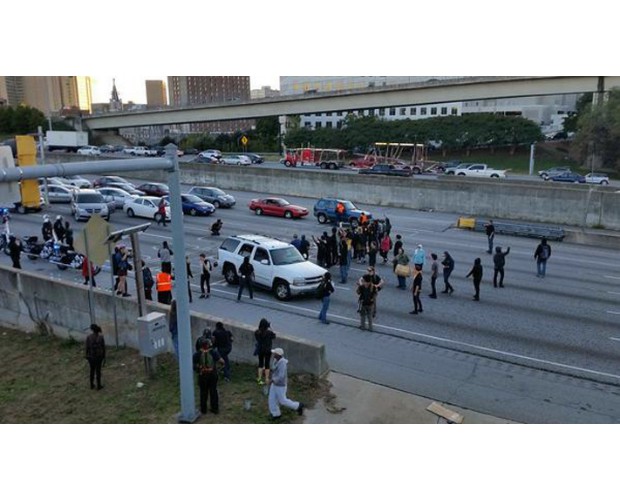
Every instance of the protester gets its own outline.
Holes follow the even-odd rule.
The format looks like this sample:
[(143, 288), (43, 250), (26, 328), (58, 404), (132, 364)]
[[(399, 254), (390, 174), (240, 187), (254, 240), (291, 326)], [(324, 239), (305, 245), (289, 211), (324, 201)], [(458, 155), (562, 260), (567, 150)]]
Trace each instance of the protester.
[(215, 329), (212, 333), (213, 339), (213, 347), (217, 349), (224, 362), (224, 377), (225, 381), (230, 382), (230, 378), (231, 374), (230, 367), (229, 355), (232, 350), (233, 339), (232, 332), (224, 328), (223, 322), (217, 322)]
[(546, 268), (547, 262), (551, 255), (551, 247), (548, 243), (546, 238), (543, 237), (540, 244), (537, 247), (534, 254), (537, 264), (537, 277), (544, 278), (546, 274)]
[(179, 356), (178, 335), (177, 300), (173, 299), (170, 304), (170, 308), (167, 317), (168, 327), (170, 334), (175, 356), (178, 360)]
[(368, 274), (362, 277), (362, 284), (358, 285), (356, 292), (358, 296), (358, 312), (360, 315), (360, 323), (359, 328), (362, 330), (366, 330), (366, 324), (368, 324), (368, 330), (373, 331), (373, 318), (372, 314), (376, 293), (375, 287), (372, 284), (372, 277)]
[(493, 244), (495, 233), (495, 228), (493, 222), (493, 220), (489, 220), (489, 222), (484, 225), (486, 234), (487, 236), (488, 244), (488, 248), (487, 252), (488, 254), (492, 254)]
[(85, 356), (89, 363), (90, 369), (90, 373), (89, 377), (91, 389), (95, 389), (95, 378), (97, 383), (96, 387), (98, 391), (103, 388), (101, 380), (101, 371), (102, 367), (105, 363), (106, 355), (106, 350), (104, 337), (101, 335), (102, 331), (99, 325), (95, 324), (91, 324), (90, 329), (92, 333), (87, 337), (85, 345)]
[(414, 309), (409, 314), (415, 314), (422, 313), (423, 311), (421, 300), (421, 290), (423, 278), (422, 273), (422, 267), (418, 264), (414, 264), (413, 278), (412, 289), (413, 301)]
[[(200, 268), (201, 272), (200, 279), (200, 286), (201, 294), (199, 298), (209, 298), (211, 290), (210, 287), (210, 281), (211, 273), (213, 266), (210, 260), (206, 256), (206, 254), (202, 253), (199, 255), (200, 261)], [(205, 284), (206, 286), (206, 294), (205, 291)]]
[(445, 289), (440, 293), (446, 293), (451, 295), (455, 291), (449, 281), (450, 276), (454, 269), (455, 263), (449, 252), (445, 251), (443, 254), (444, 258), (441, 263), (443, 267), (443, 277)]
[(301, 416), (303, 413), (304, 404), (300, 402), (290, 400), (287, 396), (287, 372), (288, 360), (284, 358), (284, 352), (282, 348), (276, 348), (271, 351), (274, 357), (274, 361), (273, 368), (270, 379), (269, 395), (268, 399), (269, 409), (272, 419), (276, 420), (281, 417), (281, 411), (280, 406), (284, 406), (295, 411)]
[(206, 338), (202, 339), (200, 349), (193, 355), (193, 365), (194, 369), (198, 375), (198, 382), (200, 397), (200, 410), (202, 414), (207, 414), (207, 403), (209, 403), (210, 409), (213, 414), (219, 414), (219, 396), (217, 388), (218, 377), (217, 370), (217, 365), (223, 365), (224, 363), (217, 350), (213, 348), (210, 340)]
[(240, 301), (241, 299), (244, 288), (247, 287), (249, 292), (250, 299), (253, 299), (253, 291), (254, 271), (254, 267), (250, 262), (248, 256), (245, 256), (243, 261), (239, 268), (239, 285), (237, 297), (237, 301)]
[(494, 267), (494, 271), (493, 284), (496, 289), (498, 286), (498, 281), (497, 279), (499, 275), (499, 287), (501, 288), (505, 287), (503, 286), (504, 277), (505, 257), (510, 253), (510, 247), (508, 247), (506, 252), (502, 252), (502, 247), (498, 246), (495, 249), (495, 253), (493, 256)]
[(273, 341), (276, 337), (275, 333), (271, 330), (269, 320), (262, 318), (259, 323), (259, 327), (255, 332), (255, 353), (258, 357), (258, 367), (257, 382), (259, 385), (263, 385), (269, 382), (271, 353), (272, 345)]
[(435, 299), (437, 298), (436, 287), (436, 282), (438, 275), (438, 263), (437, 261), (438, 257), (436, 253), (431, 253), (431, 294), (429, 294), (429, 298)]
[(144, 260), (141, 261), (143, 279), (143, 283), (145, 295), (145, 300), (152, 300), (152, 289), (155, 284), (151, 269), (147, 266)]
[(327, 272), (323, 276), (322, 280), (318, 287), (317, 292), (317, 297), (321, 300), (322, 306), (318, 318), (323, 324), (329, 324), (329, 321), (327, 319), (327, 311), (329, 307), (331, 294), (335, 291), (333, 286), (332, 281), (331, 273)]
[(165, 304), (170, 304), (172, 300), (172, 276), (168, 273), (162, 270), (156, 275), (156, 286), (158, 297), (158, 302)]
[(473, 297), (473, 301), (480, 301), (480, 285), (483, 275), (483, 268), (481, 264), (481, 258), (476, 258), (473, 266), (469, 273), (466, 276), (466, 278), (472, 276), (475, 293)]

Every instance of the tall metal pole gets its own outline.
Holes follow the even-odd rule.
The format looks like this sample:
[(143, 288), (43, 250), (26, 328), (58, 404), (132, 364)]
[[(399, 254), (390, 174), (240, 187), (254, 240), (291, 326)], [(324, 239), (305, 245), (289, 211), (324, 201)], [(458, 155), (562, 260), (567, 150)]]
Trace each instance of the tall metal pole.
[(534, 171), (534, 167), (535, 159), (534, 161), (535, 155), (535, 143), (532, 143), (531, 146), (530, 154), (529, 169), (529, 175), (532, 176)]
[(90, 254), (89, 244), (88, 239), (88, 230), (83, 231), (84, 236), (85, 244), (87, 267), (87, 271), (89, 279), (88, 299), (89, 303), (89, 309), (91, 325), (92, 324), (96, 323), (95, 318), (94, 308), (93, 291), (93, 276), (91, 267)]
[(142, 261), (138, 235), (138, 233), (131, 233), (130, 238), (131, 240), (135, 274), (136, 288), (139, 312), (140, 317), (147, 314), (142, 268)]
[(170, 201), (172, 236), (175, 251), (173, 256), (175, 281), (175, 296), (177, 303), (177, 316), (179, 347), (179, 370), (181, 401), (181, 412), (178, 416), (178, 422), (191, 423), (199, 417), (195, 403), (194, 380), (192, 366), (192, 347), (188, 289), (187, 284), (187, 274), (185, 258), (185, 243), (183, 227), (183, 218), (181, 198), (179, 164), (177, 154), (177, 147), (171, 143), (165, 147), (166, 157), (173, 165), (173, 169), (169, 170), (168, 181), (170, 192)]
[[(41, 126), (39, 126), (38, 129), (39, 144), (40, 150), (41, 164), (45, 164), (45, 151), (43, 131)], [(44, 177), (44, 200), (47, 207), (49, 203), (48, 184), (47, 177)]]

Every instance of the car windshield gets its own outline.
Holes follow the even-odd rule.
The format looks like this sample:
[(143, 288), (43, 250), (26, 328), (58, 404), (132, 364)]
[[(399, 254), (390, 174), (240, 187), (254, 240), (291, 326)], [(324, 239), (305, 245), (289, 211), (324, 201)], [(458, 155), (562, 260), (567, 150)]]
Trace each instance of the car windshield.
[(77, 199), (78, 204), (79, 203), (103, 203), (103, 198), (101, 194), (80, 194)]
[(286, 200), (284, 199), (273, 199), (272, 201), (277, 205), (283, 207), (281, 206), (286, 206), (291, 204)]
[(272, 261), (274, 265), (285, 265), (294, 264), (302, 262), (305, 262), (305, 260), (297, 249), (293, 246), (289, 246), (284, 248), (276, 249), (270, 251)]
[(357, 210), (357, 208), (352, 202), (348, 201), (342, 201), (342, 202), (344, 205), (346, 210)]
[(212, 188), (212, 192), (214, 195), (221, 196), (225, 196), (225, 192), (218, 188)]

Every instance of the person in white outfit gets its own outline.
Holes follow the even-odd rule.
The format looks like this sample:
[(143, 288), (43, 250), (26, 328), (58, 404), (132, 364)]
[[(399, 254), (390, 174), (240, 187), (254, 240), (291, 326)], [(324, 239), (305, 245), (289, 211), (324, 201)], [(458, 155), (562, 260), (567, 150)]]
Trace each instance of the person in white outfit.
[(304, 406), (303, 403), (290, 400), (287, 396), (287, 368), (288, 360), (284, 358), (284, 352), (282, 348), (277, 348), (270, 350), (274, 357), (273, 367), (270, 373), (270, 382), (268, 402), (271, 418), (275, 420), (281, 418), (281, 412), (280, 407), (281, 405), (296, 411), (300, 415), (302, 415)]

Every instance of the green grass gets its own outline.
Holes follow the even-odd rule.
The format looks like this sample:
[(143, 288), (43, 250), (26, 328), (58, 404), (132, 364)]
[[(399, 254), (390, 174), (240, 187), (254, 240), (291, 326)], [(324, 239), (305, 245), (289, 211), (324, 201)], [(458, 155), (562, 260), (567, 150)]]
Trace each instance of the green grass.
[[(156, 375), (151, 378), (146, 377), (142, 357), (133, 349), (109, 347), (107, 361), (102, 373), (103, 391), (89, 389), (89, 368), (84, 356), (84, 345), (74, 340), (63, 340), (50, 336), (0, 329), (0, 423), (99, 423), (103, 424), (124, 423), (176, 423), (176, 415), (180, 410), (180, 394), (177, 361), (172, 355), (158, 356)], [(232, 363), (232, 382), (225, 383), (222, 376), (218, 385), (220, 400), (220, 412), (217, 416), (210, 413), (198, 419), (199, 423), (269, 423), (267, 400), (261, 387), (256, 384), (256, 368), (250, 365)], [(289, 376), (289, 398), (302, 401), (311, 408), (319, 398), (327, 396), (329, 392), (328, 382), (310, 375), (304, 374)], [(303, 419), (294, 412), (283, 410), (282, 423), (299, 423)], [(249, 398), (252, 402), (251, 410), (245, 410), (243, 404)], [(195, 384), (196, 408), (199, 395)], [(142, 388), (137, 387), (138, 382), (144, 383)]]

